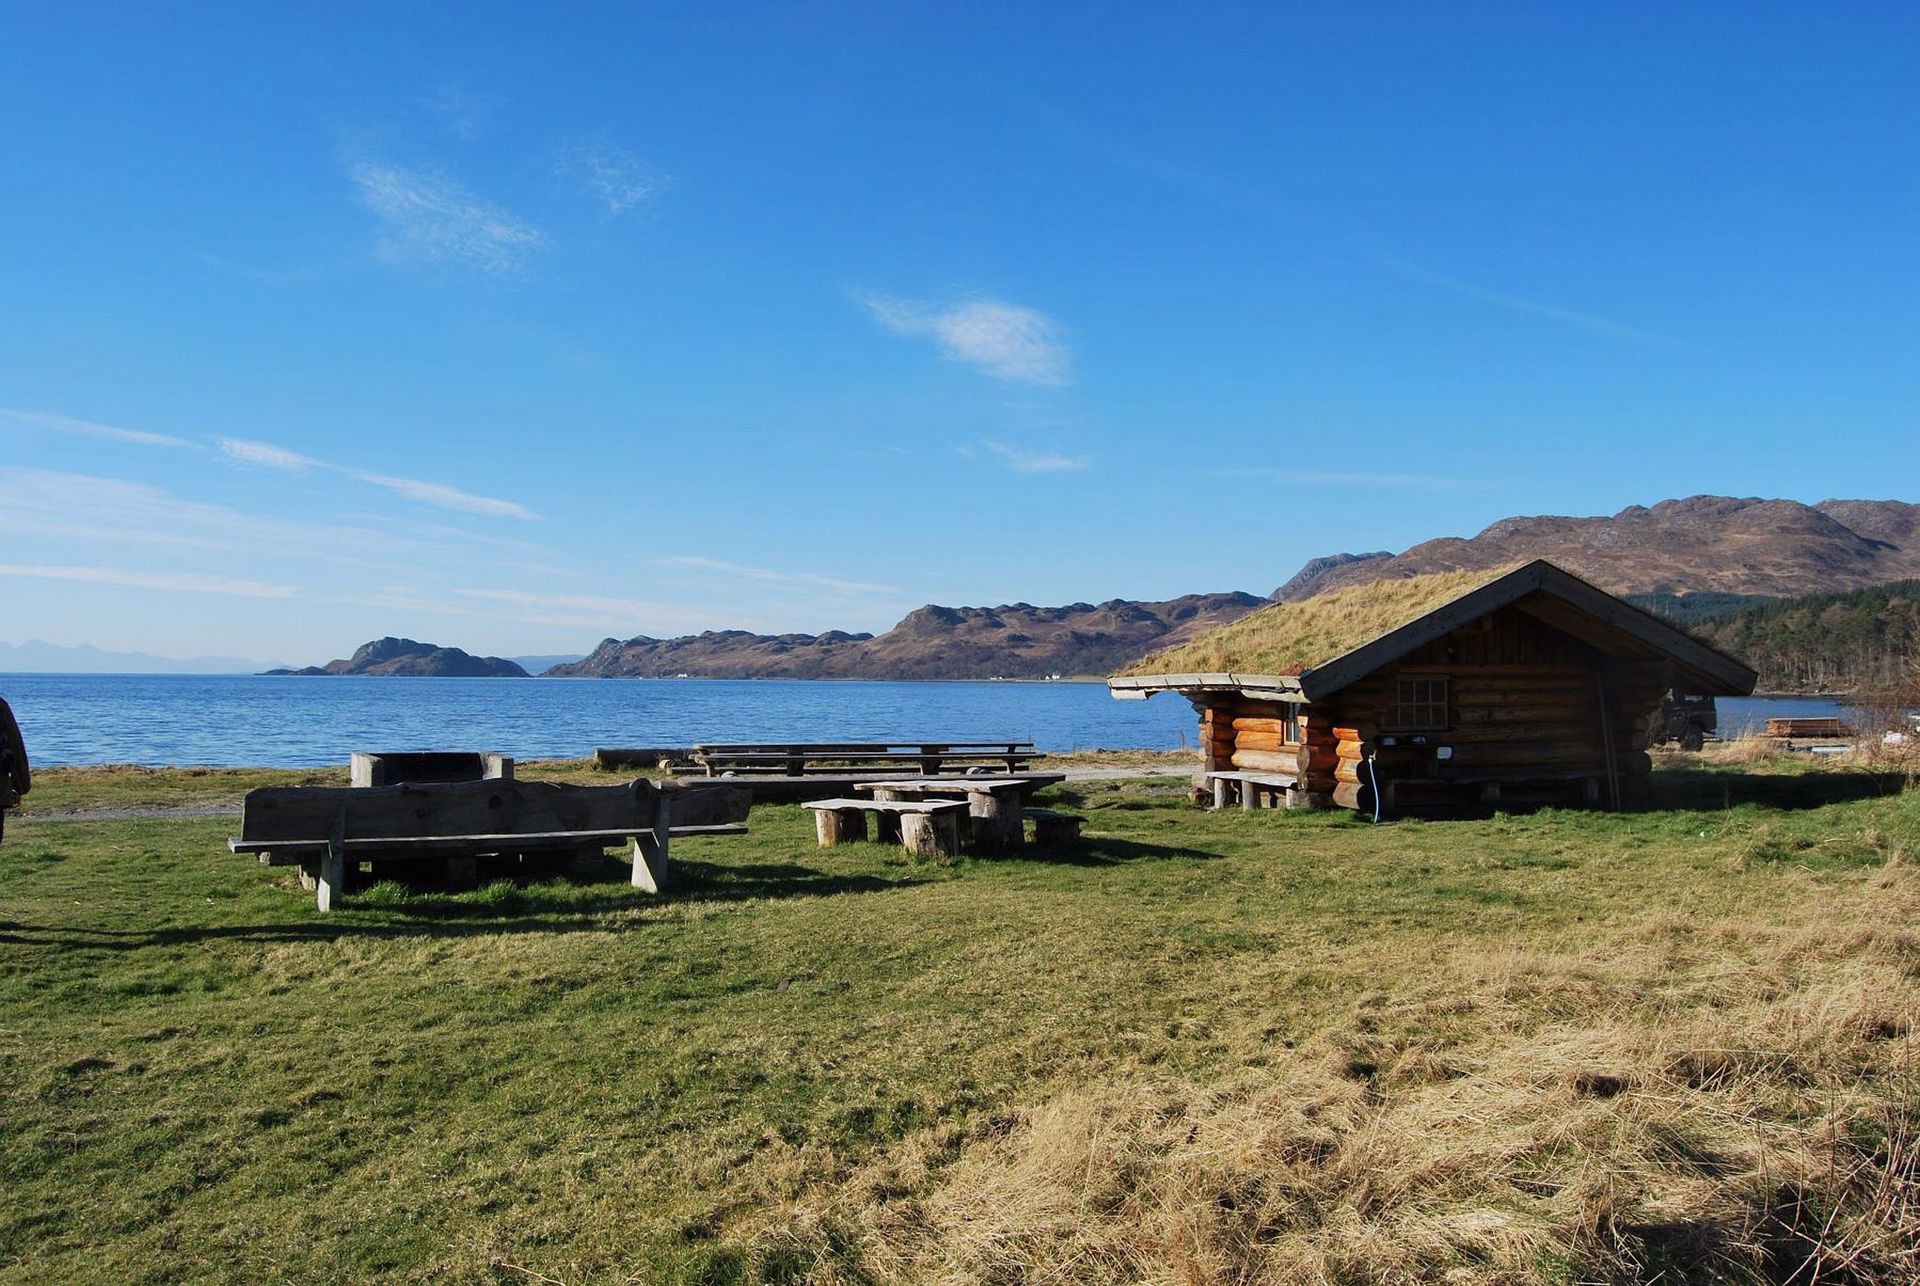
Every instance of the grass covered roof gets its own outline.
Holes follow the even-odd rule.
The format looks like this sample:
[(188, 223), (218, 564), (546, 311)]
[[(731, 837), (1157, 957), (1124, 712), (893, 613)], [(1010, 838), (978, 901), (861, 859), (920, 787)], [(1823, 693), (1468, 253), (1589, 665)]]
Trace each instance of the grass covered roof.
[(1268, 606), (1209, 632), (1185, 644), (1148, 655), (1120, 672), (1122, 676), (1235, 672), (1247, 674), (1296, 675), (1329, 662), (1513, 571), (1518, 564), (1494, 569), (1437, 573), (1330, 591), (1305, 600)]

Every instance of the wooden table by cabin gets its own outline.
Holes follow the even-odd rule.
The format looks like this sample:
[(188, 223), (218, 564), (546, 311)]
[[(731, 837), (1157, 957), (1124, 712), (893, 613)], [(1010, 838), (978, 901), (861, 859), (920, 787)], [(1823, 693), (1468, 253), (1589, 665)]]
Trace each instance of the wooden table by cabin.
[(853, 787), (858, 792), (872, 794), (876, 800), (904, 800), (930, 798), (964, 799), (968, 802), (975, 848), (991, 851), (1017, 850), (1024, 843), (1023, 808), (1027, 795), (1066, 779), (1064, 774), (1031, 774), (1018, 777), (956, 776), (863, 783)]

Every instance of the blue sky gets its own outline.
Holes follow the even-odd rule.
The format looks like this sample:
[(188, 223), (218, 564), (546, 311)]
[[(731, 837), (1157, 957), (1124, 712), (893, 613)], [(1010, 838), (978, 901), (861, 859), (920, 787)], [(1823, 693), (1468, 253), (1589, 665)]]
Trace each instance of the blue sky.
[(317, 661), (389, 632), (500, 653), (584, 650), (605, 634), (886, 627), (917, 603), (1067, 602), (1239, 588), (1266, 593), (1311, 556), (1469, 533), (1511, 512), (1596, 513), (1692, 492), (1918, 499), (1920, 10), (1910, 5), (858, 5), (210, 7), (1, 4), (0, 25), (0, 637)]

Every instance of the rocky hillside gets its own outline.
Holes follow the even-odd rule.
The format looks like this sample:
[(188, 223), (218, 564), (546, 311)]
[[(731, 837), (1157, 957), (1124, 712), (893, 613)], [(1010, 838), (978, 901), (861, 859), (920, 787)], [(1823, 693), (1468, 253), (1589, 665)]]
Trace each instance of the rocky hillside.
[(1789, 500), (1698, 496), (1625, 509), (1609, 517), (1516, 517), (1500, 520), (1471, 538), (1448, 537), (1425, 542), (1398, 554), (1333, 555), (1316, 558), (1274, 593), (1279, 600), (1294, 601), (1329, 589), (1439, 571), (1487, 569), (1526, 559), (1547, 558), (1615, 593), (1653, 595), (1710, 592), (1744, 595), (1787, 596), (1867, 586), (1920, 575), (1920, 506), (1898, 501), (1830, 500), (1812, 506)]
[(1195, 594), (1164, 602), (1113, 601), (1043, 609), (1022, 603), (986, 608), (921, 607), (884, 634), (759, 635), (740, 631), (723, 631), (663, 640), (643, 636), (624, 641), (608, 638), (584, 660), (547, 671), (556, 676), (641, 677), (669, 676), (903, 679), (969, 679), (1104, 675), (1156, 648), (1176, 644), (1261, 606), (1266, 601), (1247, 593)]
[(449, 648), (402, 638), (387, 637), (361, 645), (349, 659), (331, 661), (326, 666), (270, 670), (267, 674), (304, 676), (359, 675), (422, 677), (527, 677), (527, 671), (512, 661), (497, 657), (476, 657), (458, 648)]

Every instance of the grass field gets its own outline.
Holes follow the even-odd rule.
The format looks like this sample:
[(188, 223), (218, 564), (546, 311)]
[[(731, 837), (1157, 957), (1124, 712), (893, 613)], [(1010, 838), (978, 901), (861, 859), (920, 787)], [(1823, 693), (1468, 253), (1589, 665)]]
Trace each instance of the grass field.
[(205, 805), (282, 775), (49, 772), (0, 846), (0, 1280), (26, 1281), (421, 1281), (1909, 1282), (1920, 1278), (1920, 923), (1920, 796), (1868, 771), (1810, 773), (1759, 764), (1662, 772), (1659, 811), (1370, 825), (1344, 814), (1196, 812), (1178, 782), (1089, 783), (1050, 794), (1090, 818), (1075, 849), (922, 867), (874, 844), (818, 850), (801, 809), (757, 808), (751, 837), (678, 845), (680, 892), (652, 900), (612, 878), (434, 894), (381, 886), (323, 919), (291, 874), (226, 854), (231, 818), (53, 818), (48, 810)]

